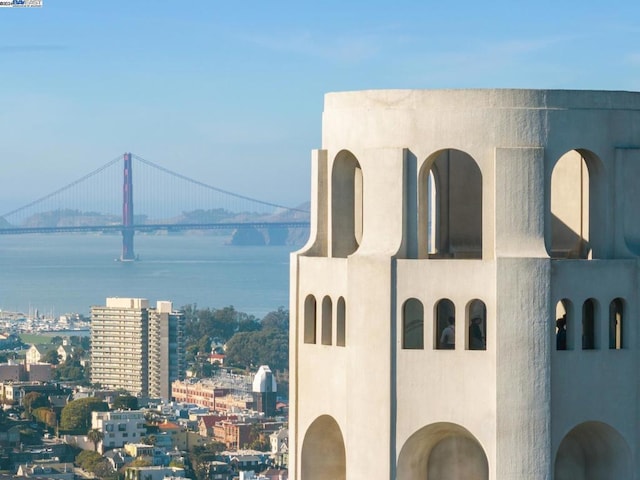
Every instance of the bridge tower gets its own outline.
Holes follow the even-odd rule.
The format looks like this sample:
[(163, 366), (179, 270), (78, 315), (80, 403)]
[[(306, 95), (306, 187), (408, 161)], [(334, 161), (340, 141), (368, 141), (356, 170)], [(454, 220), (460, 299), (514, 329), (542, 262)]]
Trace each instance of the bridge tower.
[(122, 232), (122, 250), (121, 261), (133, 261), (136, 259), (134, 251), (134, 231), (133, 227), (134, 221), (133, 196), (132, 168), (131, 153), (125, 153), (123, 156), (124, 163), (123, 174), (123, 199), (122, 222), (123, 227)]
[(537, 90), (373, 90), (325, 95), (321, 148), (312, 155), (311, 239), (291, 257), (290, 413), (289, 459), (290, 477), (299, 480), (454, 480), (639, 480), (640, 465), (640, 323), (640, 189), (640, 92)]

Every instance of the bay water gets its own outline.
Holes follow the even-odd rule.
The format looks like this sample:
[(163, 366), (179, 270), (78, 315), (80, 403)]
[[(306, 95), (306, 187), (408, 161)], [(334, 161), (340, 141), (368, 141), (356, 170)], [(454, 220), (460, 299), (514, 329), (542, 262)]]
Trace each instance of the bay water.
[(91, 305), (103, 305), (106, 297), (139, 297), (149, 299), (153, 306), (157, 300), (171, 300), (176, 308), (188, 304), (195, 304), (199, 307), (221, 308), (231, 305), (237, 310), (262, 318), (265, 314), (282, 306), (288, 309), (289, 293), (289, 254), (299, 246), (228, 246), (229, 237), (206, 234), (149, 235), (136, 234), (135, 239), (135, 252), (141, 259), (135, 262), (119, 262), (121, 239), (120, 235), (78, 234), (51, 234), (47, 235), (0, 235), (0, 309), (6, 311), (34, 312), (37, 307), (40, 314), (57, 316), (66, 313), (80, 313), (89, 315)]

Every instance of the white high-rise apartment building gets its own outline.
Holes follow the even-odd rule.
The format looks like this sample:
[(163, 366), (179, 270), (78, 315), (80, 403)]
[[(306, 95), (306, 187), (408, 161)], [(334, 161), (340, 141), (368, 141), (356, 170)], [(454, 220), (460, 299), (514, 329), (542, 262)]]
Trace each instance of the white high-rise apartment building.
[(107, 298), (105, 306), (92, 306), (91, 341), (91, 381), (107, 388), (123, 388), (133, 395), (155, 397), (169, 399), (171, 395), (171, 381), (183, 378), (185, 369), (183, 337), (184, 323), (184, 315), (180, 312), (173, 311), (171, 302), (159, 301), (156, 308), (149, 308), (149, 300), (140, 298)]

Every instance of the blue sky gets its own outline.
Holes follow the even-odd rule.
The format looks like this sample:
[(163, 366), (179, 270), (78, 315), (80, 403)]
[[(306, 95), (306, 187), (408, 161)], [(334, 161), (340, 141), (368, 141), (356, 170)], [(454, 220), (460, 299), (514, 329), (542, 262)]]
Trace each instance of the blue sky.
[(0, 214), (60, 187), (128, 150), (178, 172), (225, 189), (279, 203), (294, 205), (308, 200), (310, 150), (320, 147), (323, 94), (332, 91), (389, 88), (536, 88), (640, 90), (640, 1), (585, 2), (517, 1), (472, 2), (395, 1), (309, 2), (268, 1), (220, 2), (45, 0), (42, 9), (0, 8), (0, 134)]

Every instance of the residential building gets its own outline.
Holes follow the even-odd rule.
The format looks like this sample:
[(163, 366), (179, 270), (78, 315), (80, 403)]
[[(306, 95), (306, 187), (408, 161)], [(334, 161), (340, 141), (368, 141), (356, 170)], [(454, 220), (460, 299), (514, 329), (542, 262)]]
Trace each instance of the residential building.
[(54, 345), (48, 344), (32, 344), (26, 352), (25, 361), (26, 365), (31, 364), (40, 363), (45, 355), (50, 351), (56, 348)]
[(107, 298), (105, 306), (92, 306), (91, 339), (91, 378), (93, 383), (98, 383), (107, 388), (124, 389), (133, 395), (169, 399), (171, 382), (184, 377), (184, 341), (183, 337), (184, 317), (182, 313), (173, 311), (171, 302), (159, 301), (156, 308), (150, 308), (148, 300), (140, 298)]
[(324, 104), (321, 148), (313, 153), (310, 239), (291, 259), (290, 438), (289, 459), (292, 479), (365, 479), (472, 478), (480, 480), (567, 480), (636, 478), (640, 469), (640, 406), (638, 394), (640, 235), (640, 93), (618, 91), (510, 90), (375, 90), (326, 94)]
[(186, 475), (183, 468), (175, 467), (153, 466), (147, 467), (127, 467), (125, 470), (125, 480), (162, 480), (166, 477), (175, 477), (184, 478)]
[(146, 434), (144, 414), (142, 411), (119, 411), (108, 412), (92, 412), (92, 429), (96, 429), (100, 431), (104, 434), (104, 438), (98, 445), (98, 451), (101, 453), (108, 449), (115, 448), (121, 448), (126, 444), (139, 442)]
[(173, 310), (171, 301), (158, 301), (156, 309), (150, 309), (149, 324), (149, 396), (153, 398), (161, 398), (167, 400), (171, 399), (171, 386), (173, 381), (183, 379), (186, 366), (184, 340), (185, 319), (184, 314)]

